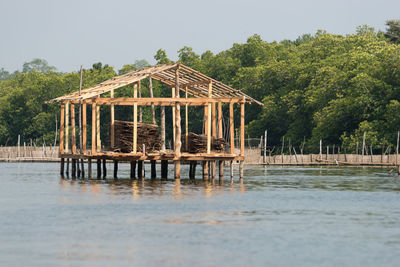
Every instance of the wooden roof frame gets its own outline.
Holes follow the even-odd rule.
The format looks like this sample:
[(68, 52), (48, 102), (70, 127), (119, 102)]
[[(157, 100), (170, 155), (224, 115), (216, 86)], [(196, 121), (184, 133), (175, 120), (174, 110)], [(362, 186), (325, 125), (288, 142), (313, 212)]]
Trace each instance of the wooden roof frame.
[(47, 103), (67, 101), (76, 101), (94, 98), (100, 95), (121, 87), (136, 83), (142, 80), (150, 77), (163, 83), (168, 85), (170, 87), (175, 87), (176, 83), (175, 74), (175, 70), (179, 68), (179, 90), (184, 91), (187, 89), (188, 94), (198, 98), (208, 98), (208, 86), (211, 81), (212, 85), (212, 93), (211, 98), (238, 98), (243, 99), (248, 103), (255, 103), (260, 105), (264, 104), (245, 94), (241, 91), (233, 88), (219, 81), (218, 81), (180, 63), (170, 63), (168, 64), (159, 65), (132, 71), (128, 73), (114, 77), (99, 84), (82, 90), (80, 96), (78, 91), (76, 92), (52, 99)]

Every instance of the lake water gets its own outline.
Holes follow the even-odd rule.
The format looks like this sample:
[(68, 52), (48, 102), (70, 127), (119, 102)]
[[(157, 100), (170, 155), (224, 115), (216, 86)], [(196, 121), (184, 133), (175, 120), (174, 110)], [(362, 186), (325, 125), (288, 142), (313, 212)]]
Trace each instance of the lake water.
[[(236, 172), (234, 184), (230, 184), (227, 176), (224, 183), (206, 183), (198, 178), (194, 184), (187, 179), (162, 181), (119, 179), (95, 180), (61, 179), (58, 174), (60, 165), (52, 163), (0, 163), (0, 266), (215, 266), (219, 265), (242, 266), (400, 266), (400, 177), (386, 169), (362, 168), (351, 168), (249, 167), (245, 169), (245, 180), (239, 183)], [(129, 177), (129, 164), (120, 164), (119, 177)], [(188, 177), (188, 168), (183, 166), (182, 177)], [(113, 170), (109, 164), (109, 174)], [(171, 168), (169, 176), (174, 176)]]

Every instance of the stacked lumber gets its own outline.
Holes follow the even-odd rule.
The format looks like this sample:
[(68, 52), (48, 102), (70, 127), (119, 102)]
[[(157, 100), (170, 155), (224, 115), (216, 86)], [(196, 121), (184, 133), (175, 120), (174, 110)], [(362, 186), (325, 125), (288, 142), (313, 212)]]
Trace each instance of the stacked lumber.
[[(205, 135), (201, 135), (190, 132), (188, 134), (188, 151), (186, 152), (193, 153), (206, 153), (207, 151), (207, 136)], [(215, 152), (223, 152), (225, 148), (226, 144), (226, 142), (224, 138), (218, 138), (212, 137), (211, 142), (211, 150)], [(182, 146), (185, 147), (185, 145)]]
[[(146, 152), (160, 151), (161, 147), (161, 137), (156, 124), (152, 124), (142, 123), (138, 122), (137, 131), (138, 136), (137, 139), (137, 152), (143, 152), (143, 145), (144, 143)], [(115, 120), (114, 126), (115, 130), (115, 145), (114, 150), (119, 152), (128, 153), (132, 152), (133, 146), (133, 122), (127, 121), (121, 121)]]

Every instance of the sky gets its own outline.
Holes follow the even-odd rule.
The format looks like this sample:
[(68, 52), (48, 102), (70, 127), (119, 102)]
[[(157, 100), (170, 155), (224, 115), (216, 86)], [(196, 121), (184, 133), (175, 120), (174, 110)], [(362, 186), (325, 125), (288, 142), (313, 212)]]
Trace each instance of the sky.
[(244, 43), (252, 34), (259, 34), (263, 40), (271, 42), (287, 39), (293, 40), (303, 34), (309, 33), (314, 34), (319, 28), (331, 33), (344, 35), (354, 33), (357, 26), (365, 24), (379, 30), (385, 30), (385, 21), (389, 19), (400, 19), (400, 0), (263, 0), (202, 0), (198, 1), (170, 0), (166, 1), (154, 0), (40, 0), (0, 0), (0, 22), (2, 26), (0, 42), (0, 66), (11, 72), (22, 69), (22, 64), (36, 58), (46, 59), (51, 65), (64, 72), (77, 71), (81, 65), (89, 69), (93, 63), (100, 62), (111, 65), (118, 69), (125, 64), (131, 64), (143, 58), (153, 65), (155, 52), (160, 48), (166, 50), (168, 57), (176, 61), (178, 50), (185, 46), (192, 47), (197, 54), (210, 50), (215, 53), (228, 49), (235, 43)]

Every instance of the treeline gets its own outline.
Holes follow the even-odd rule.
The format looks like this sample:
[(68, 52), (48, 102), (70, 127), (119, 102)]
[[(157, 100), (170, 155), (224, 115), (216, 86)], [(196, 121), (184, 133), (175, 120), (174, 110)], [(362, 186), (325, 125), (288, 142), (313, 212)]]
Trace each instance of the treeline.
[[(268, 128), (268, 146), (280, 146), (283, 138), (292, 145), (304, 147), (304, 151), (318, 153), (319, 149), (319, 140), (323, 139), (323, 144), (340, 146), (349, 153), (354, 152), (358, 144), (362, 144), (364, 132), (366, 145), (380, 151), (383, 146), (396, 145), (397, 132), (400, 128), (400, 56), (399, 21), (389, 21), (387, 32), (377, 32), (366, 26), (358, 27), (356, 33), (344, 36), (319, 31), (314, 35), (306, 34), (293, 41), (269, 42), (264, 41), (257, 35), (250, 36), (245, 44), (234, 44), (231, 48), (217, 54), (207, 51), (200, 55), (195, 53), (190, 47), (184, 47), (178, 51), (180, 62), (244, 92), (264, 103), (263, 107), (254, 104), (246, 106), (246, 137), (260, 137)], [(49, 143), (54, 139), (56, 118), (59, 114), (58, 104), (44, 104), (46, 100), (77, 90), (79, 86), (79, 72), (64, 73), (56, 72), (52, 66), (37, 64), (27, 64), (24, 72), (4, 75), (4, 68), (0, 73), (0, 121), (0, 144), (15, 144), (19, 133), (25, 140), (33, 139), (40, 143), (44, 140)], [(91, 86), (119, 74), (148, 65), (144, 60), (125, 66), (116, 72), (113, 67), (99, 63), (93, 65), (91, 69), (84, 70), (83, 87)], [(201, 112), (192, 109), (190, 116), (190, 129), (196, 132), (201, 131)], [(159, 83), (154, 83), (155, 95), (170, 96), (170, 90)], [(160, 49), (154, 57), (160, 65), (170, 61), (164, 51)], [(131, 112), (126, 112), (127, 107), (119, 107), (117, 114), (118, 119), (131, 119)], [(131, 95), (131, 88), (124, 88), (117, 91), (118, 96)], [(144, 119), (150, 121), (150, 112), (145, 108)], [(144, 96), (148, 94), (146, 82), (143, 86)], [(105, 107), (101, 116), (107, 116), (108, 111)]]

